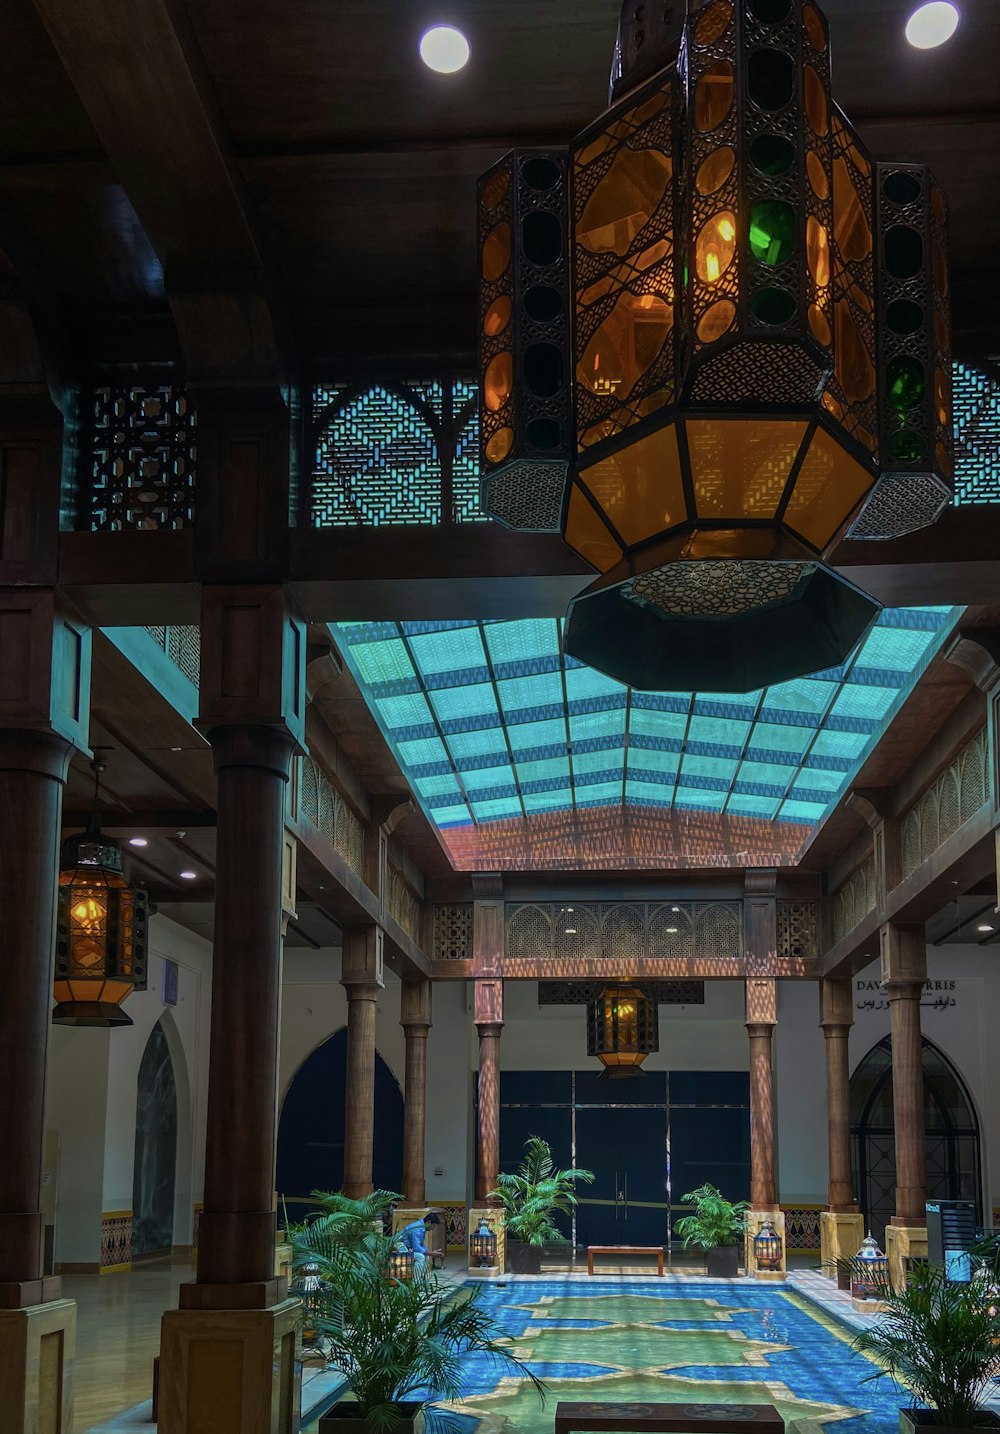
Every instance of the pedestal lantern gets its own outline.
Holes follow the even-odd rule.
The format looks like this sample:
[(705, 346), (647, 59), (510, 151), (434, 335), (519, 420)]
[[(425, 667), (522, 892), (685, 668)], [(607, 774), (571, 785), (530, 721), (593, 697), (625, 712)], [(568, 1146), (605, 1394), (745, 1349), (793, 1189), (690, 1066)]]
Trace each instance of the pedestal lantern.
[(390, 1251), (388, 1265), (388, 1277), (392, 1280), (398, 1282), (413, 1279), (415, 1264), (414, 1252), (401, 1243), (395, 1243)]
[(66, 839), (62, 849), (58, 891), (53, 1023), (74, 1026), (107, 1027), (132, 1025), (130, 1017), (122, 1010), (122, 1003), (134, 989), (146, 989), (147, 893), (130, 886), (125, 877), (121, 844), (103, 834), (97, 804), (99, 779), (105, 763), (95, 759), (95, 809), (84, 832)]
[(783, 1270), (783, 1244), (781, 1236), (776, 1229), (772, 1219), (766, 1217), (752, 1240), (754, 1263), (756, 1271), (772, 1275)]
[(648, 1055), (658, 1049), (658, 1013), (656, 1003), (645, 996), (641, 990), (627, 986), (613, 986), (605, 989), (587, 1008), (587, 1040), (588, 1054), (597, 1057), (604, 1067), (600, 1077), (619, 1079), (640, 1075), (642, 1064)]
[(478, 1270), (491, 1270), (497, 1268), (497, 1252), (498, 1244), (496, 1235), (491, 1229), (487, 1220), (484, 1215), (480, 1220), (478, 1228), (470, 1237), (470, 1252)]
[(851, 1264), (850, 1288), (853, 1307), (860, 1312), (873, 1312), (879, 1308), (882, 1296), (888, 1284), (889, 1274), (888, 1259), (870, 1233), (865, 1238)]

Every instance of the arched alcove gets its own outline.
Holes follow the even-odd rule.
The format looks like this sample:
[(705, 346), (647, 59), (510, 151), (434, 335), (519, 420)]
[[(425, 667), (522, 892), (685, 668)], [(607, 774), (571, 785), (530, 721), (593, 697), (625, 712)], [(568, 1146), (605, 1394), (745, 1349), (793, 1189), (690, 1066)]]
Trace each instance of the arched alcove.
[[(308, 1196), (313, 1189), (339, 1190), (343, 1183), (347, 1041), (346, 1027), (341, 1029), (312, 1051), (299, 1068), (289, 1086), (282, 1105), (277, 1146), (277, 1191), (287, 1201), (289, 1218), (298, 1220), (308, 1206)], [(376, 1053), (374, 1148), (374, 1186), (399, 1191), (402, 1174), (403, 1097), (398, 1083), (385, 1061)]]
[[(975, 1200), (981, 1219), (982, 1207), (979, 1121), (970, 1095), (958, 1071), (937, 1046), (925, 1037), (922, 1041), (925, 1115), (926, 1186), (928, 1198)], [(894, 1211), (896, 1173), (893, 1110), (891, 1036), (885, 1036), (866, 1054), (855, 1070), (850, 1083), (853, 1167), (856, 1193), (867, 1226), (880, 1242)]]
[(150, 1033), (138, 1071), (136, 1106), (136, 1132), (133, 1177), (133, 1217), (132, 1250), (133, 1258), (169, 1252), (173, 1242), (176, 1173), (178, 1100), (174, 1069), (168, 1040), (162, 1024), (159, 1020)]

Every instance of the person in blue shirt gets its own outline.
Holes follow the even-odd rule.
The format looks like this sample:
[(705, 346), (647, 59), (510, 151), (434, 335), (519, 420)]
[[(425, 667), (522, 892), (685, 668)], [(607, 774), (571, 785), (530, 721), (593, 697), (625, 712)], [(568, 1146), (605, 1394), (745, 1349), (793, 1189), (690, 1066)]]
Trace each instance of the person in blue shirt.
[(421, 1219), (414, 1220), (400, 1230), (397, 1238), (400, 1244), (414, 1254), (414, 1274), (421, 1274), (425, 1271), (430, 1254), (426, 1241), (426, 1231), (440, 1224), (440, 1215), (432, 1211)]

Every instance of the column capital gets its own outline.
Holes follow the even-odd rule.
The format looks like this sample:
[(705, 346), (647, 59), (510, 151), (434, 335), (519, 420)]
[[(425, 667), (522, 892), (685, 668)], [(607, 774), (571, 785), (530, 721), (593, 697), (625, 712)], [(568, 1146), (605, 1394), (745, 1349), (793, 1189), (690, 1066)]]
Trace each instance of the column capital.
[(943, 650), (944, 659), (962, 668), (982, 692), (989, 692), (1000, 680), (1000, 629), (989, 627), (960, 629)]
[(478, 1028), (495, 1025), (499, 1027), (503, 1025), (503, 978), (492, 978), (488, 979), (476, 978), (473, 983), (474, 1021)]
[(926, 938), (924, 925), (899, 925), (890, 922), (882, 926), (879, 933), (881, 982), (888, 995), (893, 990), (899, 990), (914, 985), (918, 991), (926, 980)]
[(820, 1024), (825, 1030), (845, 1028), (849, 1031), (854, 1022), (853, 995), (853, 988), (851, 979), (833, 978), (823, 978), (820, 983)]
[(432, 1023), (432, 982), (427, 978), (404, 978), (401, 984), (400, 1001), (400, 1022), (407, 1034), (421, 1032), (426, 1036)]
[(215, 728), (243, 724), (284, 729), (294, 738), (297, 752), (304, 752), (306, 628), (290, 605), (286, 589), (279, 585), (203, 586), (201, 609), (202, 658), (197, 727), (210, 735)]
[(366, 926), (346, 928), (343, 933), (341, 983), (347, 991), (348, 999), (376, 999), (384, 988), (383, 973), (383, 952), (384, 934), (381, 926), (370, 924)]
[(756, 1026), (773, 1027), (777, 1022), (776, 999), (776, 979), (772, 976), (748, 976), (745, 981), (745, 1023), (748, 1030)]
[(212, 727), (205, 734), (212, 748), (214, 769), (216, 774), (229, 767), (261, 768), (275, 774), (285, 781), (289, 780), (292, 757), (299, 749), (295, 737), (283, 727), (253, 723), (235, 722)]

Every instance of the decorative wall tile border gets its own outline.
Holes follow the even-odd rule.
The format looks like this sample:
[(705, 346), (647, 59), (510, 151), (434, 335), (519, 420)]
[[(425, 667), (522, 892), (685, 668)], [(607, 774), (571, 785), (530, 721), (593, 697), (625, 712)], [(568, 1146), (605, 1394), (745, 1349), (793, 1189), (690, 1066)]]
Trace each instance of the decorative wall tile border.
[(133, 1211), (102, 1212), (101, 1251), (100, 1266), (102, 1274), (110, 1271), (131, 1269), (132, 1259)]
[(822, 1205), (798, 1205), (794, 1206), (781, 1204), (780, 1208), (785, 1216), (786, 1246), (788, 1250), (809, 1251), (820, 1251), (820, 1232), (819, 1215), (826, 1207)]

